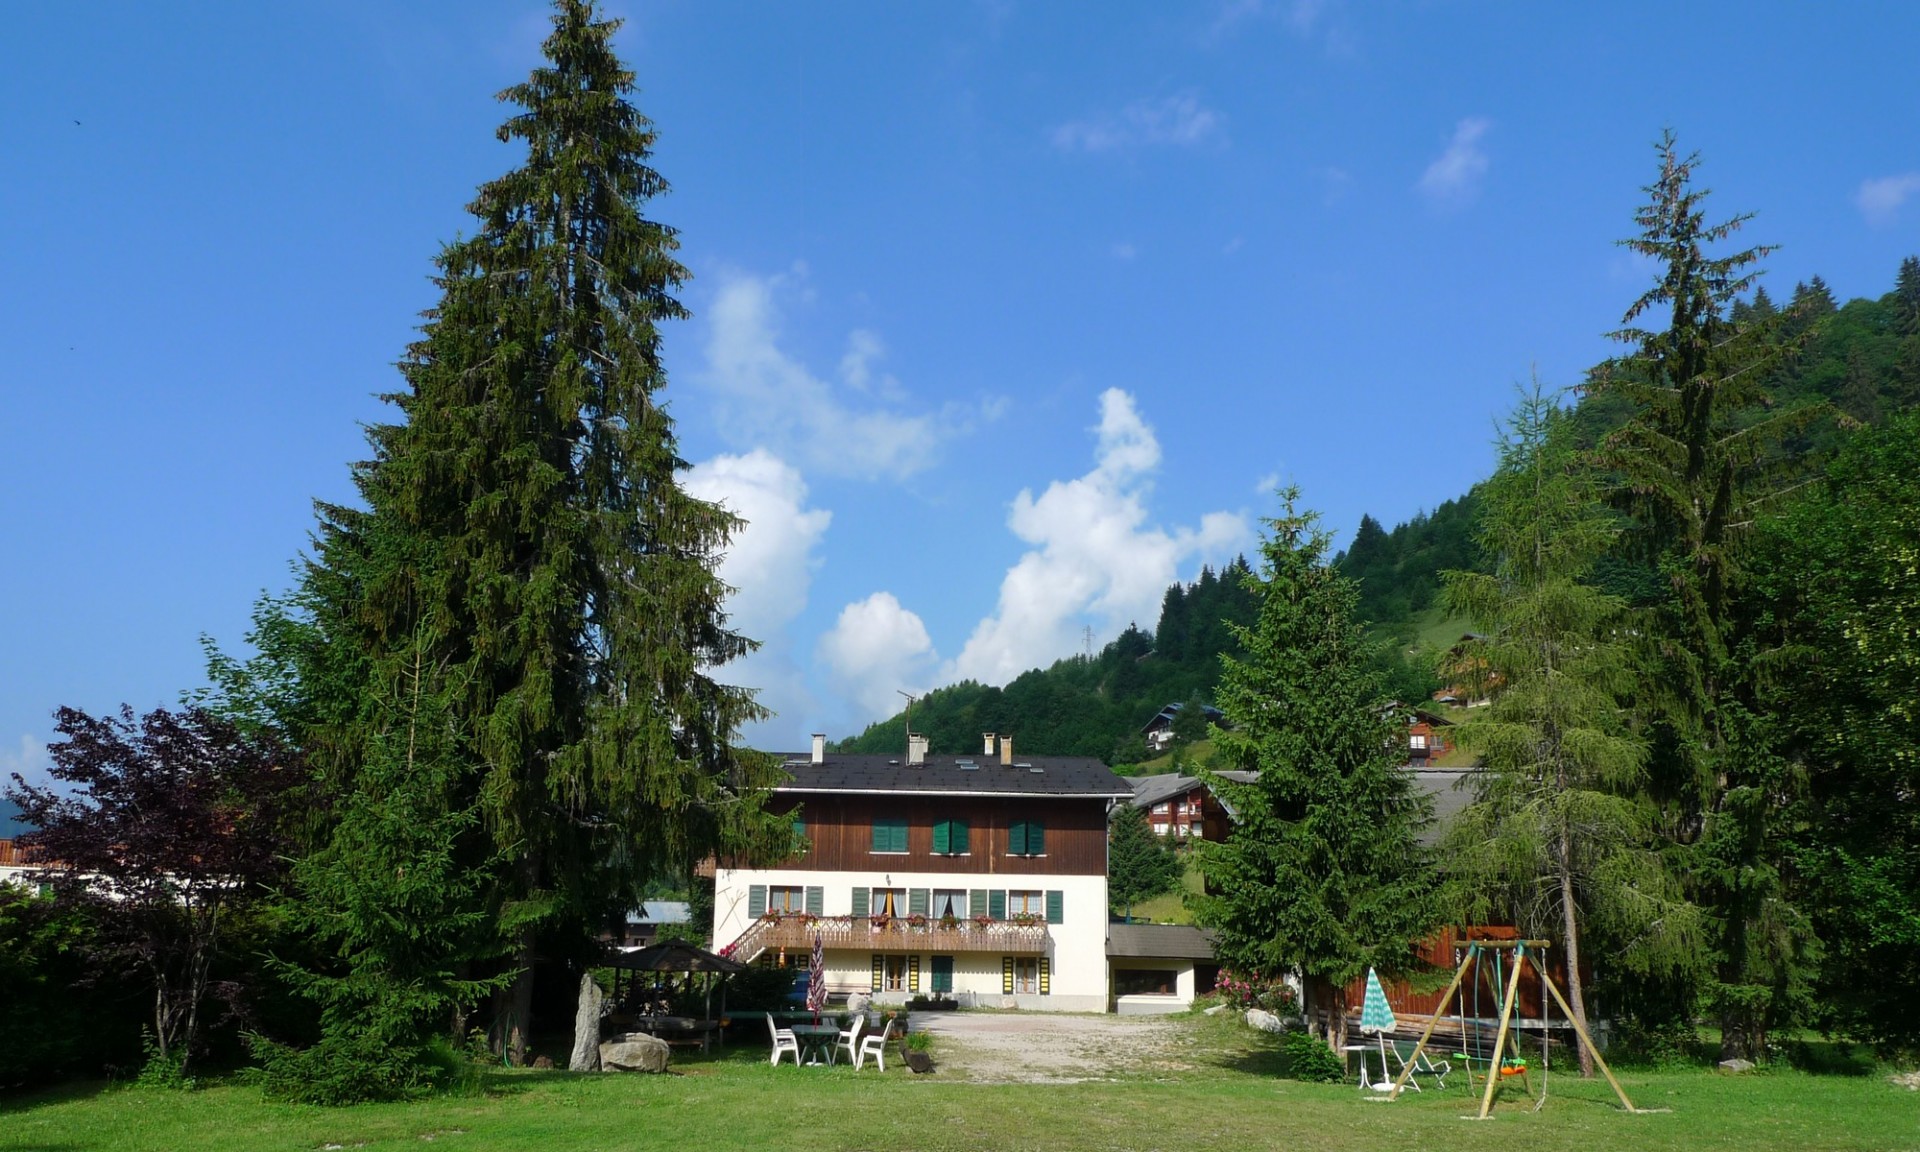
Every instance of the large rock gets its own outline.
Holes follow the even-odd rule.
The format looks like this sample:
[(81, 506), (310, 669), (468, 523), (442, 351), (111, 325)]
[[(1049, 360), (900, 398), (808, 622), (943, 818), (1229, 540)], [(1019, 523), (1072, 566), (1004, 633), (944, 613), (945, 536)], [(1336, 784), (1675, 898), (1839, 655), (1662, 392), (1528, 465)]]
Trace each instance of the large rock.
[(667, 1070), (671, 1050), (666, 1041), (644, 1034), (628, 1034), (615, 1040), (600, 1044), (598, 1048), (598, 1058), (602, 1070), (661, 1073)]
[(848, 997), (847, 1008), (849, 1012), (865, 1012), (872, 1006), (872, 994), (867, 991), (861, 990), (850, 993)]
[(574, 1042), (568, 1069), (573, 1072), (589, 1072), (601, 1070), (599, 1035), (604, 995), (591, 972), (582, 975), (576, 1017)]
[(1264, 1010), (1255, 1008), (1247, 1011), (1246, 1016), (1246, 1021), (1248, 1025), (1259, 1030), (1272, 1033), (1279, 1033), (1283, 1031), (1284, 1025), (1280, 1018), (1271, 1013)]

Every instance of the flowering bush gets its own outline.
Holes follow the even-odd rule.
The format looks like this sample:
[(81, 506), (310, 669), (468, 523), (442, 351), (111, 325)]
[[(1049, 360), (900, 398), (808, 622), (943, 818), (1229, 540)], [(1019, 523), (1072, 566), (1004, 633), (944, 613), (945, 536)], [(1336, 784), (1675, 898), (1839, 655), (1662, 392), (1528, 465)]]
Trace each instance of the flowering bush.
[(915, 913), (908, 916), (907, 921), (910, 927), (917, 928), (924, 928), (928, 922), (928, 917), (924, 914)]
[(1280, 1015), (1288, 1015), (1297, 1012), (1297, 1000), (1295, 990), (1283, 980), (1252, 974), (1242, 974), (1223, 968), (1218, 975), (1215, 986), (1215, 994), (1221, 1002), (1242, 1010), (1258, 1008)]

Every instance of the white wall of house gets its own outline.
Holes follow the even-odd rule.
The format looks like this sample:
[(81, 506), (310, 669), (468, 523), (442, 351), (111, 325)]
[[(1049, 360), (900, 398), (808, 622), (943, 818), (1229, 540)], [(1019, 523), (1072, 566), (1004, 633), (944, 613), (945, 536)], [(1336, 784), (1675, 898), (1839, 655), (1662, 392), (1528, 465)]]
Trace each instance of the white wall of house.
[[(1016, 872), (986, 874), (820, 871), (797, 869), (720, 869), (715, 874), (714, 946), (721, 949), (741, 936), (753, 923), (748, 914), (749, 887), (756, 885), (822, 888), (822, 916), (852, 915), (853, 888), (956, 890), (993, 889), (1062, 893), (1062, 923), (1049, 925), (1049, 995), (1004, 995), (1003, 958), (995, 953), (955, 952), (954, 990), (965, 1003), (1072, 1011), (1105, 1011), (1108, 1004), (1106, 951), (1107, 887), (1106, 877), (1023, 874)], [(831, 948), (825, 955), (830, 985), (837, 989), (867, 988), (871, 985), (872, 952)], [(920, 990), (931, 994), (931, 953), (919, 955)], [(908, 993), (882, 994), (882, 1001), (907, 998)]]
[[(1196, 983), (1195, 962), (1188, 959), (1116, 958), (1110, 964), (1111, 970), (1158, 970), (1172, 972), (1172, 993), (1117, 995), (1114, 999), (1114, 1012), (1124, 1015), (1147, 1014), (1181, 1011), (1191, 1006), (1196, 998)], [(1117, 979), (1113, 986), (1117, 989), (1119, 985)]]

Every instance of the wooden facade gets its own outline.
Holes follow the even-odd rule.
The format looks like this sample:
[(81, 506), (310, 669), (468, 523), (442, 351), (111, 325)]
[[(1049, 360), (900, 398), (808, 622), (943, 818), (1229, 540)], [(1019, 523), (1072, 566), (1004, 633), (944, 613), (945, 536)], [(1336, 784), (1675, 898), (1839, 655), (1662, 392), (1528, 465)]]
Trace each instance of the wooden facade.
[[(1106, 800), (1101, 799), (1030, 796), (965, 795), (961, 796), (805, 794), (778, 793), (773, 803), (776, 808), (790, 797), (802, 801), (798, 815), (811, 848), (806, 854), (785, 862), (785, 867), (809, 870), (861, 872), (888, 870), (904, 873), (945, 873), (957, 875), (1105, 875), (1107, 864)], [(1009, 826), (1016, 822), (1039, 822), (1045, 829), (1045, 852), (1040, 855), (1009, 855)], [(964, 819), (968, 826), (968, 851), (964, 854), (937, 854), (933, 852), (935, 822)], [(907, 826), (907, 852), (873, 852), (874, 821), (904, 819)]]

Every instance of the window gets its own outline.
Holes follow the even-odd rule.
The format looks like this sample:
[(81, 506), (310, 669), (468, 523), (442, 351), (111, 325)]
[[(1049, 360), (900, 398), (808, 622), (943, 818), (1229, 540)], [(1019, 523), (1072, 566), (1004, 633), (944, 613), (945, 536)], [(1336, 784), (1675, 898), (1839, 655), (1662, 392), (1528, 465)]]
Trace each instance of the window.
[(1021, 957), (1014, 960), (1014, 993), (1019, 994), (1040, 994), (1040, 962), (1037, 958)]
[(1043, 824), (1038, 821), (1016, 821), (1010, 825), (1008, 854), (1037, 856), (1045, 854), (1045, 832)]
[(803, 887), (773, 885), (768, 888), (768, 911), (783, 914), (797, 913), (805, 911), (805, 892)]
[(906, 853), (908, 849), (907, 822), (904, 818), (880, 818), (873, 823), (871, 852), (876, 853)]
[(871, 898), (870, 915), (892, 917), (903, 916), (908, 913), (906, 889), (887, 889), (877, 888), (872, 890)]
[(1410, 748), (1417, 751), (1423, 751), (1427, 749), (1428, 745), (1428, 737), (1423, 734), (1414, 734), (1410, 736)]
[(935, 854), (952, 855), (967, 855), (969, 850), (969, 821), (958, 819), (936, 821), (933, 826), (932, 850)]
[(908, 957), (901, 955), (889, 955), (884, 958), (884, 967), (882, 983), (882, 991), (906, 991), (908, 980)]
[(1173, 970), (1151, 969), (1119, 969), (1114, 972), (1114, 990), (1116, 995), (1176, 995), (1176, 974)]
[(932, 899), (931, 915), (937, 919), (948, 917), (964, 918), (969, 915), (969, 895), (967, 890), (933, 890)]
[(1170, 804), (1166, 802), (1162, 802), (1152, 806), (1151, 815), (1166, 815), (1170, 810)]
[(1007, 913), (1010, 918), (1024, 914), (1042, 918), (1045, 913), (1044, 894), (1039, 891), (1016, 891), (1010, 890), (1007, 894)]

